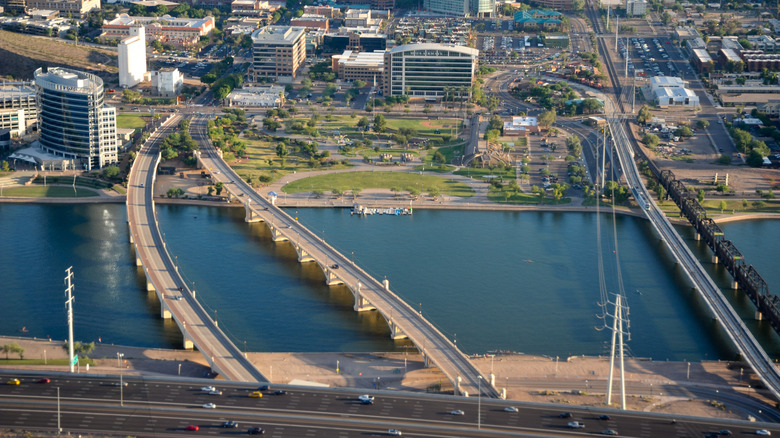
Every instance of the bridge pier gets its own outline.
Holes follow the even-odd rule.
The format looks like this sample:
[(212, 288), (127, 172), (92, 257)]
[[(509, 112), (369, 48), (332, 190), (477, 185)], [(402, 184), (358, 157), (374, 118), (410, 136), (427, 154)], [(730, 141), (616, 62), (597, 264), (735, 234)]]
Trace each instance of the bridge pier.
[(756, 310), (755, 315), (755, 320), (760, 321), (764, 320), (763, 319), (763, 315), (761, 311), (760, 310)]
[(276, 227), (272, 226), (270, 226), (270, 230), (272, 235), (272, 240), (275, 242), (285, 241), (289, 241), (289, 239), (280, 232)]
[(388, 322), (389, 327), (391, 331), (391, 339), (395, 340), (400, 339), (405, 339), (409, 337), (401, 331), (392, 319), (391, 318)]
[(701, 240), (701, 236), (699, 232), (697, 230), (694, 234), (694, 239), (695, 241), (699, 241)]
[(244, 204), (246, 213), (245, 218), (245, 222), (250, 223), (258, 222), (262, 222), (263, 220), (250, 206), (251, 200), (248, 199), (246, 203)]
[(329, 286), (342, 285), (344, 284), (343, 280), (342, 280), (335, 275), (335, 274), (331, 269), (331, 268), (326, 266), (324, 270), (324, 271), (326, 278), (326, 284)]
[(193, 340), (191, 340), (185, 336), (184, 335), (183, 342), (183, 348), (186, 350), (194, 350), (194, 345), (192, 341)]
[(161, 302), (161, 318), (164, 319), (171, 319), (172, 316), (170, 310), (165, 301), (165, 300), (164, 296)]
[[(376, 307), (372, 305), (369, 301), (365, 299), (359, 290), (354, 294), (355, 298), (355, 302), (353, 308), (357, 312), (365, 311), (369, 311), (376, 310)], [(392, 330), (392, 324), (391, 327)]]
[(735, 289), (739, 289), (739, 284), (737, 280), (736, 279), (732, 279), (731, 284), (731, 288), (737, 290)]
[(138, 257), (136, 257), (136, 267), (139, 267), (143, 266), (141, 259)]
[(717, 255), (715, 253), (712, 257), (712, 262), (713, 264), (717, 264), (719, 263), (719, 259)]
[(293, 245), (298, 255), (298, 259), (299, 263), (304, 263), (316, 261), (315, 260), (307, 251), (305, 251), (299, 244), (295, 243)]

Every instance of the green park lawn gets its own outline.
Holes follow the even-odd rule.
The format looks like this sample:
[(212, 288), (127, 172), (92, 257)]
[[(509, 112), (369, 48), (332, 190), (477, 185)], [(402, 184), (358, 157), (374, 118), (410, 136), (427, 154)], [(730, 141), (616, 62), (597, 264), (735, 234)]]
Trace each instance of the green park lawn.
[[(42, 359), (12, 359), (0, 358), (0, 365), (23, 366), (36, 365), (65, 366), (69, 364), (69, 359), (66, 358), (62, 359), (50, 359), (46, 360)], [(95, 365), (94, 359), (80, 356), (78, 360), (80, 365)]]
[(430, 189), (434, 187), (438, 188), (441, 194), (466, 198), (474, 196), (475, 192), (468, 186), (460, 182), (432, 175), (413, 173), (385, 171), (377, 171), (375, 172), (348, 172), (320, 175), (291, 182), (282, 189), (287, 193), (295, 193), (317, 191), (325, 193), (337, 190), (344, 192), (356, 189), (383, 189), (405, 191), (416, 190), (420, 193), (428, 193)]
[(3, 189), (2, 196), (15, 197), (56, 197), (60, 198), (75, 197), (94, 197), (100, 195), (93, 190), (77, 187), (74, 195), (74, 188), (65, 186), (27, 186), (25, 187), (15, 187)]
[(125, 113), (123, 114), (117, 114), (117, 128), (122, 129), (141, 129), (145, 127), (146, 121), (141, 117), (150, 117), (150, 114), (130, 113)]

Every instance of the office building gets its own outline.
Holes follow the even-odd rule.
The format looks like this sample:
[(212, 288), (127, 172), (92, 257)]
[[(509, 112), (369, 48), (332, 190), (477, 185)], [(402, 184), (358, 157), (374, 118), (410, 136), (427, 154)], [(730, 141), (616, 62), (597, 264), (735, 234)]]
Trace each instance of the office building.
[(120, 14), (114, 19), (103, 23), (101, 36), (108, 38), (123, 38), (131, 35), (130, 29), (136, 26), (143, 26), (145, 30), (145, 37), (150, 40), (154, 39), (177, 46), (188, 46), (197, 44), (201, 36), (206, 35), (214, 29), (214, 17), (206, 17), (201, 19), (175, 18), (169, 15), (165, 15), (158, 17), (144, 17), (130, 16), (126, 14)]
[(55, 10), (59, 11), (61, 16), (67, 16), (69, 12), (74, 17), (80, 17), (85, 15), (92, 10), (100, 10), (100, 0), (26, 0), (27, 9)]
[(39, 144), (44, 153), (59, 157), (64, 161), (71, 161), (71, 167), (89, 170), (101, 168), (118, 161), (115, 107), (104, 107), (104, 87), (102, 79), (95, 75), (65, 68), (54, 67), (47, 70), (39, 67), (34, 74), (40, 108), (39, 117), (40, 137)]
[(6, 0), (4, 3), (4, 11), (9, 13), (20, 14), (24, 14), (26, 9), (26, 0)]
[(532, 132), (539, 132), (538, 122), (536, 117), (513, 116), (511, 121), (504, 122), (503, 127), (503, 136), (527, 136)]
[(332, 56), (332, 70), (336, 73), (338, 78), (345, 81), (354, 81), (360, 79), (372, 85), (376, 82), (376, 85), (381, 88), (382, 84), (382, 77), (384, 69), (384, 62), (385, 50), (369, 52), (357, 52), (348, 50), (339, 55)]
[(369, 28), (348, 28), (342, 27), (335, 33), (331, 33), (323, 35), (322, 48), (323, 53), (341, 53), (347, 50), (363, 52), (371, 52), (379, 50), (384, 51), (387, 47), (387, 35), (380, 32), (379, 27), (375, 26)]
[(303, 27), (307, 29), (323, 29), (326, 33), (329, 29), (329, 18), (317, 15), (309, 14), (304, 14), (300, 17), (290, 19), (290, 25), (294, 27)]
[(177, 68), (164, 68), (151, 73), (151, 90), (154, 95), (163, 97), (172, 98), (178, 96), (183, 86), (183, 77)]
[(256, 30), (252, 33), (253, 49), (253, 61), (248, 73), (251, 82), (256, 82), (261, 78), (274, 78), (281, 81), (290, 82), (296, 77), (300, 68), (304, 65), (306, 52), (305, 47), (306, 43), (305, 28), (284, 26), (267, 26)]
[(143, 26), (131, 26), (129, 29), (130, 35), (119, 42), (118, 49), (119, 84), (122, 88), (132, 87), (143, 81), (147, 71), (145, 32)]
[(35, 88), (33, 82), (15, 82), (11, 83), (0, 83), (0, 129), (8, 129), (13, 137), (22, 136), (28, 133), (37, 122), (38, 112), (37, 97)]
[(427, 100), (437, 100), (443, 98), (447, 92), (464, 92), (469, 93), (477, 70), (478, 50), (461, 46), (450, 46), (432, 43), (423, 43), (398, 46), (391, 49), (385, 53), (383, 80), (383, 88), (385, 96), (398, 95), (407, 95), (411, 98), (423, 98)]
[(495, 13), (496, 0), (472, 0), (471, 9), (472, 16), (482, 18), (493, 17)]
[(395, 8), (395, 0), (341, 0), (337, 3), (342, 4), (347, 4), (368, 5), (372, 9), (383, 9), (390, 10)]
[(646, 15), (647, 11), (647, 7), (648, 3), (647, 0), (626, 0), (626, 14), (629, 16), (642, 16)]
[(424, 10), (444, 15), (464, 17), (470, 14), (471, 8), (471, 0), (424, 0), (423, 5)]

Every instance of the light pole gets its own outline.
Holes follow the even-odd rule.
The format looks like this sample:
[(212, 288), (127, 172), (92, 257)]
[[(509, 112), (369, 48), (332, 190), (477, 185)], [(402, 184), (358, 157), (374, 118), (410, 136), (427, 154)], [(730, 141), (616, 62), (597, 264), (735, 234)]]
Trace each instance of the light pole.
[(481, 385), (482, 377), (480, 374), (478, 377), (478, 429), (481, 429)]
[(180, 377), (181, 373), (181, 363), (179, 363), (178, 366), (178, 374)]
[(689, 379), (690, 377), (690, 365), (691, 365), (689, 361), (687, 364), (687, 377), (685, 378)]
[(57, 387), (57, 423), (58, 435), (61, 434), (62, 430), (61, 425), (61, 420), (60, 399), (60, 387)]
[(121, 363), (120, 359), (125, 356), (124, 355), (123, 353), (117, 352), (117, 367), (120, 368), (121, 368)]

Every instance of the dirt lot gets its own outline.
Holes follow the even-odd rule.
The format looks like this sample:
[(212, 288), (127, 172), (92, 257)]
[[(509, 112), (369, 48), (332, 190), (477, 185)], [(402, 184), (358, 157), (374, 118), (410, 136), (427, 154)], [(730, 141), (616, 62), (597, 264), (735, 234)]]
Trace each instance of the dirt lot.
[(18, 79), (32, 79), (35, 69), (45, 66), (61, 66), (90, 71), (94, 73), (104, 72), (113, 74), (117, 74), (116, 59), (117, 54), (90, 47), (78, 46), (51, 38), (37, 37), (4, 31), (0, 31), (0, 60), (0, 76), (8, 75)]

